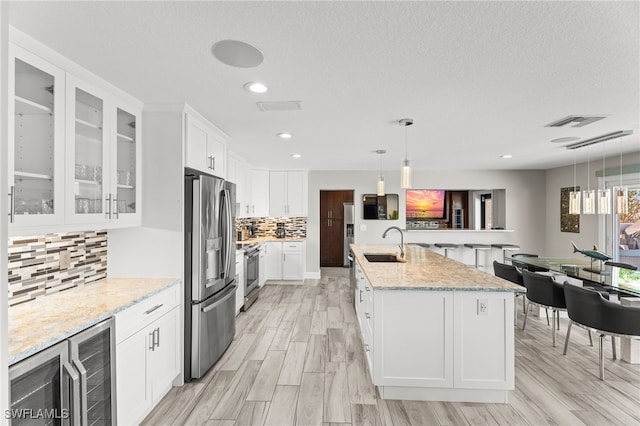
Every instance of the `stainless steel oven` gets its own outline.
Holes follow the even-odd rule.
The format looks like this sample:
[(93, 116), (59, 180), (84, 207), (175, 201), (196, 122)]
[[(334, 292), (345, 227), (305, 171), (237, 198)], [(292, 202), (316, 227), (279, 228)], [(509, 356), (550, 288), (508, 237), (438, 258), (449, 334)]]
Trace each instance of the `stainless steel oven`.
[(258, 245), (253, 245), (245, 248), (244, 262), (245, 280), (245, 301), (243, 309), (245, 311), (253, 304), (258, 297), (260, 289), (259, 286), (259, 257), (260, 251)]

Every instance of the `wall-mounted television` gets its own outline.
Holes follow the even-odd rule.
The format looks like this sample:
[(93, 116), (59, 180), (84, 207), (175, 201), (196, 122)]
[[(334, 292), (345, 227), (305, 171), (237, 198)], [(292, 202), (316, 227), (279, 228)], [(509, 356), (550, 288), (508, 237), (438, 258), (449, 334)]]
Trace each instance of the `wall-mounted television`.
[(446, 190), (421, 189), (406, 189), (406, 219), (410, 221), (431, 220), (443, 220), (447, 218), (446, 211)]

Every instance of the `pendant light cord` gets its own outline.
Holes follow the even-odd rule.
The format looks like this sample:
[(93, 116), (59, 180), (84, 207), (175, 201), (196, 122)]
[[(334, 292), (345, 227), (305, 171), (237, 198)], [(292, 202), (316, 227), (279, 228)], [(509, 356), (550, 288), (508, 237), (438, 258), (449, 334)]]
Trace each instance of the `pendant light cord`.
[(619, 140), (620, 153), (619, 168), (619, 182), (620, 186), (619, 190), (623, 189), (622, 188), (622, 137), (620, 137)]
[(587, 167), (588, 186), (587, 192), (590, 192), (590, 148), (588, 145), (587, 147), (588, 160)]
[(405, 126), (405, 160), (408, 160), (408, 155), (407, 132), (407, 127), (405, 124), (404, 128)]

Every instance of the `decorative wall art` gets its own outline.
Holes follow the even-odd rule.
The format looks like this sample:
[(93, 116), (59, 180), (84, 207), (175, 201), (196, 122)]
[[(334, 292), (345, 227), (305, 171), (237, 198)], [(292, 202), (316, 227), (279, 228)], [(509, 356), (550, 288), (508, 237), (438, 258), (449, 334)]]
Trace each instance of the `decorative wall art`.
[[(580, 233), (580, 215), (569, 214), (569, 208), (570, 192), (574, 191), (574, 187), (568, 187), (564, 188), (561, 188), (561, 203), (560, 210), (561, 232)], [(580, 187), (576, 185), (575, 190), (580, 192)]]

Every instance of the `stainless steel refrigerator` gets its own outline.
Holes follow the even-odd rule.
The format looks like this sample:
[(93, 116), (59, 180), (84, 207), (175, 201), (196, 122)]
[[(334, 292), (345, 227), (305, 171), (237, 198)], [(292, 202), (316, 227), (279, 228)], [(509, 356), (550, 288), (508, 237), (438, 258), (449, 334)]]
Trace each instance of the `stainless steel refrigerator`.
[(354, 203), (343, 203), (343, 230), (344, 240), (343, 257), (343, 266), (348, 267), (350, 266), (349, 255), (350, 250), (348, 246), (354, 242), (354, 219), (355, 215), (354, 210)]
[(235, 251), (236, 247), (235, 220), (235, 184), (186, 168), (185, 173), (185, 345), (184, 367), (185, 371), (185, 380), (202, 377), (221, 357), (232, 341), (235, 333), (235, 299), (237, 284), (235, 280)]

